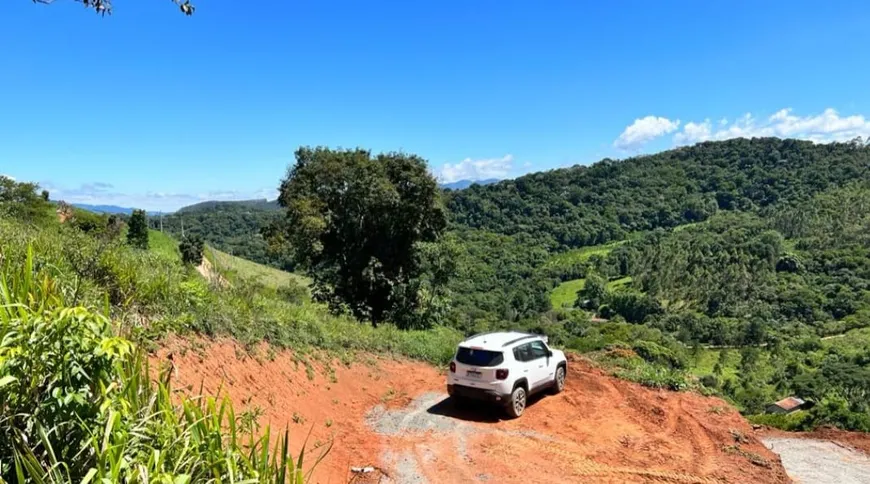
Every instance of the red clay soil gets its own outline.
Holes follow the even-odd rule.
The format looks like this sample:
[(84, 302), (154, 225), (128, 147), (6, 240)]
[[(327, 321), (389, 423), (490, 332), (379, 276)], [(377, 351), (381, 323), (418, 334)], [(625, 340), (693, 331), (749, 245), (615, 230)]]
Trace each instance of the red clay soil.
[[(382, 482), (445, 483), (485, 482), (496, 483), (655, 482), (705, 483), (712, 482), (789, 482), (778, 457), (761, 445), (751, 427), (735, 410), (719, 399), (683, 392), (658, 391), (607, 376), (578, 358), (570, 363), (566, 389), (561, 394), (534, 399), (520, 420), (503, 420), (498, 409), (455, 409), (448, 400), (441, 401), (445, 383), (443, 373), (424, 363), (358, 354), (350, 368), (333, 361), (334, 378), (322, 364), (313, 364), (313, 373), (285, 350), (269, 356), (263, 348), (252, 358), (232, 341), (173, 340), (152, 356), (152, 364), (164, 362), (172, 355), (175, 389), (213, 394), (222, 388), (234, 402), (237, 416), (246, 409), (262, 408), (261, 424), (271, 424), (273, 430), (290, 426), (293, 451), (298, 453), (307, 432), (313, 428), (306, 453), (307, 462), (313, 446), (334, 440), (332, 450), (314, 472), (314, 483), (346, 483), (354, 479), (351, 466), (375, 466), (391, 478)], [(370, 412), (377, 406), (396, 412), (411, 408), (392, 433), (372, 427)], [(416, 401), (428, 405), (426, 398), (438, 402), (426, 411), (413, 410)], [(357, 476), (355, 482), (379, 482)]]

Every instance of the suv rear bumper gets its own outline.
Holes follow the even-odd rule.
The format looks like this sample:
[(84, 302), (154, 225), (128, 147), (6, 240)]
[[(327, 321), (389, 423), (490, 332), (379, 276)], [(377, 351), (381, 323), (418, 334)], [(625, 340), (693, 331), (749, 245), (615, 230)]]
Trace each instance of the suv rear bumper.
[(465, 386), (461, 385), (449, 384), (447, 386), (447, 391), (450, 396), (453, 396), (503, 404), (510, 401), (510, 395), (504, 395), (494, 390), (490, 390)]

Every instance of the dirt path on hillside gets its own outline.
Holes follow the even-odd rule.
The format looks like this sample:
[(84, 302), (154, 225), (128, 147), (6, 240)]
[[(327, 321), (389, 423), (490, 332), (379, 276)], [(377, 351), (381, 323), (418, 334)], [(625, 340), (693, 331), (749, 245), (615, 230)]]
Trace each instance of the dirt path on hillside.
[(784, 466), (794, 483), (835, 484), (862, 484), (870, 482), (870, 457), (861, 452), (829, 440), (787, 437), (766, 437), (762, 440), (770, 449), (780, 455)]
[[(729, 482), (789, 482), (777, 456), (759, 443), (745, 419), (721, 400), (688, 393), (656, 391), (603, 375), (582, 361), (572, 360), (564, 393), (532, 399), (523, 418), (505, 421), (497, 408), (456, 408), (444, 392), (444, 374), (422, 363), (358, 354), (352, 365), (307, 363), (288, 352), (257, 351), (258, 357), (250, 357), (233, 342), (173, 341), (152, 357), (155, 364), (171, 355), (176, 367), (175, 386), (189, 392), (216, 393), (220, 388), (234, 400), (237, 416), (246, 411), (261, 414), (260, 423), (280, 427), (290, 425), (293, 449), (297, 453), (308, 430), (313, 429), (306, 454), (332, 439), (335, 446), (314, 474), (317, 483), (458, 483), (651, 482), (696, 483)], [(349, 469), (370, 466), (376, 471), (355, 475)]]

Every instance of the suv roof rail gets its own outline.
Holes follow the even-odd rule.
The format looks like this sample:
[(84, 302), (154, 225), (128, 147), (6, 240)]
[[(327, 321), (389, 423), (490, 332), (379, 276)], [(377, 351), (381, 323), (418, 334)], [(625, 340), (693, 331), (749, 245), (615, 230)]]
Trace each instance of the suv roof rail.
[(488, 335), (498, 333), (503, 331), (488, 331), (490, 332), (485, 332), (474, 334), (465, 338), (462, 342), (475, 338)]
[(526, 339), (537, 338), (542, 338), (546, 344), (547, 338), (544, 336), (528, 333), (523, 333), (523, 336), (517, 338), (509, 341), (503, 344), (502, 347), (507, 347), (521, 341)]
[[(515, 339), (509, 341), (503, 344), (502, 347), (507, 347), (516, 343), (523, 340), (533, 338), (539, 338), (548, 344), (548, 337), (544, 335), (515, 331), (513, 332), (523, 335)], [(467, 337), (462, 341), (464, 342), (469, 340), (475, 338), (492, 334), (503, 333), (508, 331), (500, 330), (502, 331), (491, 331), (479, 333)]]

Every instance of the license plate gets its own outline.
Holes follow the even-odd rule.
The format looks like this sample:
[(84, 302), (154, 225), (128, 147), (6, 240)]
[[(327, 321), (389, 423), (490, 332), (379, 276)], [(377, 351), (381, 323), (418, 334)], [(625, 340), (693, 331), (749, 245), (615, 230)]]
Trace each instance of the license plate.
[(482, 372), (469, 370), (468, 372), (467, 370), (467, 376), (470, 378), (474, 378), (478, 379), (481, 378), (482, 374)]

